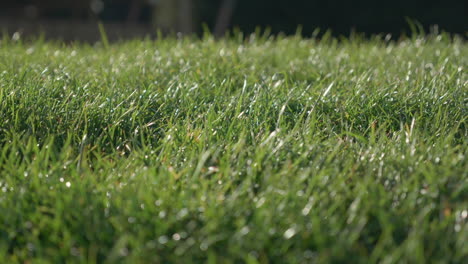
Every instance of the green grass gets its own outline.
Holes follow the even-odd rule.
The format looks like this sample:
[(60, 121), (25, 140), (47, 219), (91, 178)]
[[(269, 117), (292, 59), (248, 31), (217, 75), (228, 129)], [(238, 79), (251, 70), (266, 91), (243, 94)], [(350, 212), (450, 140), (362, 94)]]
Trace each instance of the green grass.
[(19, 263), (204, 263), (462, 263), (468, 256), (468, 243), (467, 82), (468, 46), (464, 40), (443, 34), (415, 37), (395, 42), (374, 37), (367, 40), (356, 37), (339, 40), (325, 36), (322, 40), (312, 39), (256, 36), (217, 41), (208, 36), (200, 39), (135, 40), (107, 45), (65, 44), (37, 40), (28, 42), (1, 40), (0, 45), (0, 263)]

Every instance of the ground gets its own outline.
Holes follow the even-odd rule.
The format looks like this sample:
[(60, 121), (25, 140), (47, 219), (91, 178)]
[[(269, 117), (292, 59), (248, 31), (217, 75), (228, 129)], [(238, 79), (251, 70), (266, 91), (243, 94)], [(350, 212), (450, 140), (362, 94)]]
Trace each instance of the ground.
[(3, 263), (117, 262), (134, 263), (375, 263), (462, 263), (468, 254), (467, 116), (467, 71), (468, 47), (463, 39), (449, 34), (418, 36), (391, 41), (377, 36), (365, 39), (355, 35), (350, 38), (335, 39), (326, 34), (321, 39), (258, 35), (244, 36), (240, 33), (226, 40), (216, 40), (211, 37), (131, 41), (109, 44), (105, 41), (93, 45), (81, 43), (67, 44), (39, 40), (3, 39), (0, 43), (0, 259)]

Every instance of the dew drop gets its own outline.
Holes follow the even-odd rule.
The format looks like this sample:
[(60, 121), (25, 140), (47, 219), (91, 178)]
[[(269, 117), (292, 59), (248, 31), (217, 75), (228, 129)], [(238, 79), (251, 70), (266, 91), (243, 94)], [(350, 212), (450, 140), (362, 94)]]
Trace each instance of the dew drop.
[(291, 238), (296, 234), (296, 230), (294, 228), (290, 228), (286, 230), (284, 234), (284, 238), (286, 239), (290, 239)]
[(161, 244), (166, 244), (168, 241), (169, 240), (167, 236), (163, 235), (164, 236), (160, 236), (158, 239), (158, 242)]

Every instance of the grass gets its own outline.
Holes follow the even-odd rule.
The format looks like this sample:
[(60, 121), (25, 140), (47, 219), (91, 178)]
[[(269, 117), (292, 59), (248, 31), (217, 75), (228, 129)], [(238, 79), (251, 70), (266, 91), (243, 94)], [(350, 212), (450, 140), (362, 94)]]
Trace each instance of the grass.
[(9, 40), (0, 41), (0, 257), (1, 263), (202, 263), (462, 263), (468, 256), (467, 84), (468, 47), (463, 39), (443, 34), (388, 41), (376, 36), (366, 40), (357, 36), (339, 40), (326, 35), (322, 40), (254, 35), (244, 40), (239, 37), (216, 41), (212, 37), (129, 41), (107, 45), (63, 44), (57, 42)]

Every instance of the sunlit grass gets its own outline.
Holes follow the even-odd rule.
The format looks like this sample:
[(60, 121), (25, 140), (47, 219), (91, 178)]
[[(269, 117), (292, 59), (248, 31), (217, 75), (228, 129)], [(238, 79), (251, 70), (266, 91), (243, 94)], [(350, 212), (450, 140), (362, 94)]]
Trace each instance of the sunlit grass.
[(462, 39), (439, 35), (389, 42), (378, 38), (345, 40), (261, 37), (257, 35), (243, 40), (232, 39), (217, 41), (208, 36), (201, 40), (192, 39), (138, 40), (108, 45), (63, 44), (38, 41), (26, 42), (1, 40), (0, 45), (0, 259), (2, 263), (78, 262), (185, 263), (306, 263), (313, 262), (356, 263), (461, 263), (468, 255), (467, 115), (467, 73), (468, 47)]

